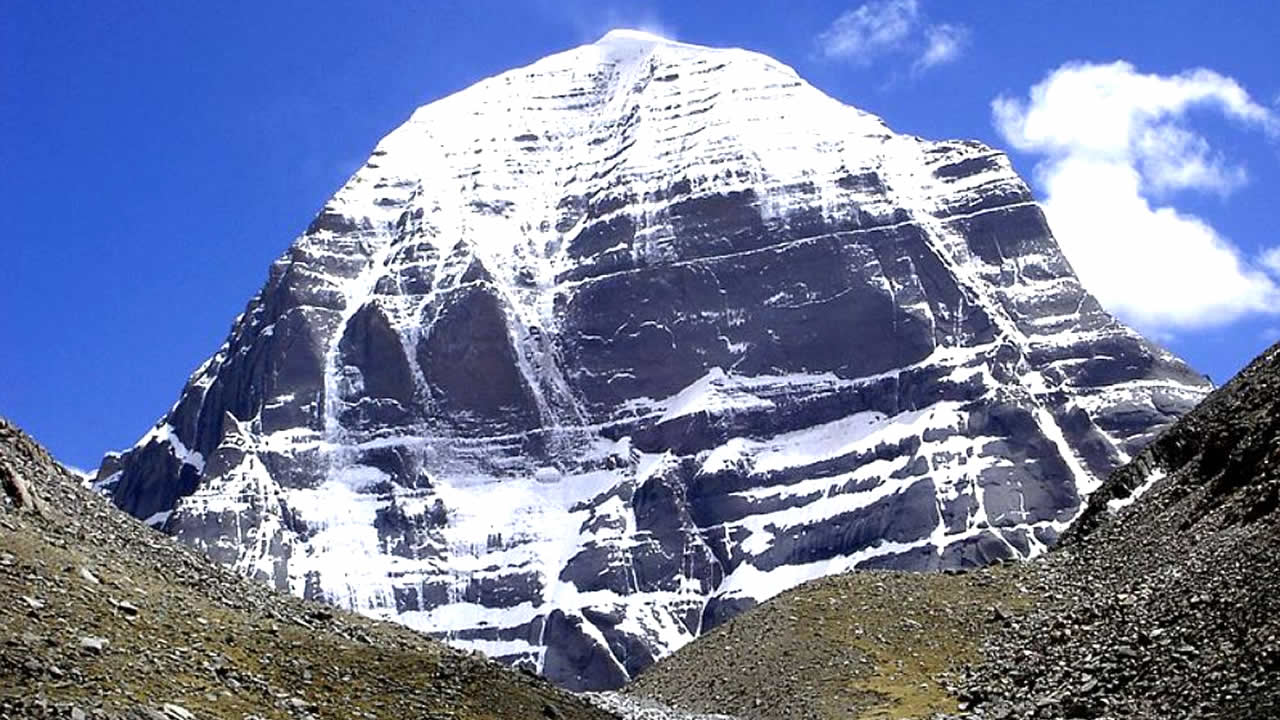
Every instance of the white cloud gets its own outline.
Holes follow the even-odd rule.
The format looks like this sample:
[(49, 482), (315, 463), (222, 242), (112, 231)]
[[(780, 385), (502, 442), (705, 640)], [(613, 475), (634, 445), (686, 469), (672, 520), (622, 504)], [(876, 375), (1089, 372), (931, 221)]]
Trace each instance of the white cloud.
[(859, 64), (868, 64), (877, 56), (897, 49), (913, 33), (919, 14), (917, 0), (877, 0), (841, 14), (818, 38), (819, 45), (824, 55), (829, 58), (847, 60)]
[(884, 55), (908, 53), (919, 55), (911, 68), (918, 72), (955, 60), (961, 55), (968, 41), (969, 31), (965, 27), (948, 24), (927, 25), (917, 0), (872, 0), (839, 16), (816, 40), (822, 57), (866, 66)]
[(1280, 246), (1272, 247), (1263, 252), (1260, 259), (1263, 266), (1280, 278)]
[(932, 67), (950, 62), (958, 58), (963, 52), (968, 43), (970, 32), (966, 27), (949, 24), (940, 24), (926, 28), (925, 33), (927, 44), (923, 53), (913, 67), (918, 71), (926, 70)]
[(609, 31), (617, 29), (630, 29), (649, 33), (672, 41), (679, 37), (678, 28), (671, 26), (650, 8), (626, 6), (620, 7), (612, 3), (603, 3), (592, 0), (535, 0), (532, 4), (544, 18), (572, 29), (578, 43), (593, 43)]
[(1143, 175), (1148, 180), (1151, 190), (1162, 193), (1180, 189), (1201, 189), (1213, 191), (1225, 196), (1247, 183), (1248, 176), (1244, 166), (1227, 164), (1223, 158), (1213, 154), (1206, 139), (1188, 130), (1169, 124), (1146, 128), (1137, 139), (1137, 156), (1142, 164)]
[(1130, 63), (1071, 63), (1058, 68), (1031, 89), (1026, 99), (999, 96), (991, 103), (996, 129), (1013, 148), (1042, 156), (1034, 174), (1045, 196), (1044, 208), (1052, 230), (1085, 286), (1112, 312), (1155, 334), (1228, 323), (1247, 313), (1280, 313), (1280, 288), (1264, 269), (1268, 261), (1252, 262), (1203, 219), (1167, 204), (1175, 191), (1197, 190), (1226, 196), (1247, 182), (1246, 168), (1224, 158), (1187, 124), (1189, 110), (1210, 109), (1246, 126), (1280, 138), (1280, 117), (1257, 102), (1233, 79), (1202, 69), (1171, 76), (1138, 73)]

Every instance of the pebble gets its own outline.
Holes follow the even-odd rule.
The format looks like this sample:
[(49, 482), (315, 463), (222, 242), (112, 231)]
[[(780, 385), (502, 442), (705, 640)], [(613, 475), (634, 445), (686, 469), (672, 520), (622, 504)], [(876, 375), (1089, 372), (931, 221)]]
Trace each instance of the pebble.
[(79, 646), (82, 650), (91, 654), (98, 655), (103, 654), (109, 645), (109, 641), (105, 638), (93, 636), (80, 637)]
[(172, 720), (195, 720), (195, 715), (185, 708), (179, 705), (171, 703), (166, 703), (162, 705), (161, 710), (166, 717)]

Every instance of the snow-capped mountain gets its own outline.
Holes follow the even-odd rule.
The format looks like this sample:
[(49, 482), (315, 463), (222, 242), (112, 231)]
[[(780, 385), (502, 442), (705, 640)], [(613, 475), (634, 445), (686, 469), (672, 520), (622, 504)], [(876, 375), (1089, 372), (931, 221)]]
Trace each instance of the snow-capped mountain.
[(1036, 555), (1076, 517), (1089, 490), (1210, 389), (1200, 375), (1111, 318), (1081, 286), (1049, 232), (1040, 209), (1003, 154), (974, 141), (932, 142), (893, 133), (880, 119), (827, 97), (777, 61), (756, 53), (683, 44), (632, 31), (615, 31), (596, 42), (503, 74), (421, 108), (384, 140), (276, 264), (221, 348), (193, 374), (173, 408), (133, 449), (105, 460), (97, 482), (121, 507), (245, 573), (289, 591), (388, 618), (539, 671), (573, 689), (615, 686), (727, 616), (810, 578), (857, 567), (936, 569)]

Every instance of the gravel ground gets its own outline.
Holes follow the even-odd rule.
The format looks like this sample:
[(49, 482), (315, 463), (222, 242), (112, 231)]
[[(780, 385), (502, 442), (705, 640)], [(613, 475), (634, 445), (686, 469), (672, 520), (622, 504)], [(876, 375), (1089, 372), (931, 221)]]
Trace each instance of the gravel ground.
[(730, 715), (694, 713), (679, 710), (650, 699), (626, 695), (615, 692), (601, 692), (597, 693), (586, 693), (584, 697), (601, 709), (614, 713), (624, 720), (737, 720)]

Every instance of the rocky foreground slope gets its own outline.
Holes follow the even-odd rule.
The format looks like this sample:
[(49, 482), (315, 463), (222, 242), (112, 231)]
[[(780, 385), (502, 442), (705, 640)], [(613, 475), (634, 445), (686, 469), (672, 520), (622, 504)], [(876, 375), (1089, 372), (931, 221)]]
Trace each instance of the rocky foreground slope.
[(1106, 481), (1064, 545), (1039, 562), (974, 571), (959, 576), (857, 573), (809, 583), (729, 622), (644, 673), (627, 691), (693, 708), (716, 707), (748, 719), (956, 716), (970, 718), (1280, 718), (1280, 347), (1276, 345)]
[(0, 718), (128, 718), (142, 720), (309, 718), (552, 719), (605, 720), (616, 717), (531, 676), (440, 644), (408, 629), (286, 596), (240, 577), (126, 515), (87, 490), (20, 431), (0, 419), (0, 607)]
[(856, 567), (938, 569), (1037, 555), (1077, 516), (1089, 491), (1207, 393), (1203, 378), (1108, 315), (1076, 279), (1025, 184), (999, 151), (971, 141), (932, 142), (892, 132), (880, 119), (830, 98), (769, 56), (621, 32), (498, 76), (420, 109), (386, 139), (277, 262), (220, 349), (194, 373), (169, 412), (130, 451), (105, 459), (97, 483), (118, 506), (243, 573), (299, 595), (405, 624), (532, 669), (570, 688), (613, 687), (736, 612), (806, 580)]

